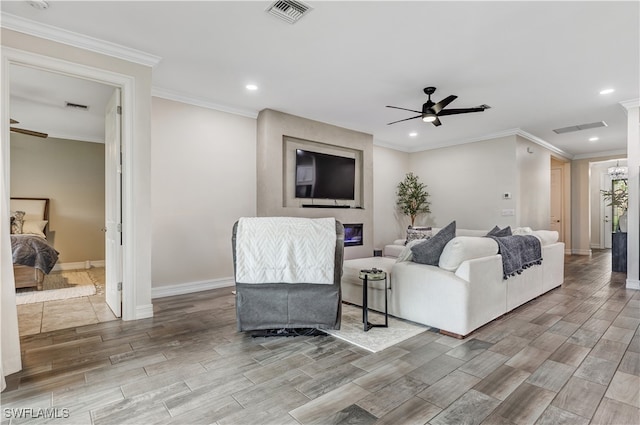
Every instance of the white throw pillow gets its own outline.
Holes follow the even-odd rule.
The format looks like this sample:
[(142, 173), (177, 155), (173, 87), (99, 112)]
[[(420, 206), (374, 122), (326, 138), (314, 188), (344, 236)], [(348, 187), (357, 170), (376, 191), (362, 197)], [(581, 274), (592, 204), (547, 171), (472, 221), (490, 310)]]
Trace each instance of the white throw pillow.
[(397, 262), (412, 261), (413, 255), (411, 248), (412, 247), (420, 243), (425, 241), (425, 239), (416, 239), (409, 242), (404, 246), (402, 250), (398, 255), (396, 261)]
[(486, 257), (498, 254), (498, 245), (496, 241), (491, 238), (470, 236), (458, 236), (449, 241), (445, 247), (440, 257), (439, 263), (439, 267), (448, 271), (456, 271), (462, 262), (472, 259)]
[(519, 227), (512, 230), (512, 235), (522, 235), (520, 236), (529, 235), (533, 235), (533, 230), (529, 227)]
[(38, 236), (44, 238), (46, 237), (43, 232), (45, 227), (48, 222), (47, 220), (25, 220), (23, 224), (22, 233), (25, 234), (30, 234)]

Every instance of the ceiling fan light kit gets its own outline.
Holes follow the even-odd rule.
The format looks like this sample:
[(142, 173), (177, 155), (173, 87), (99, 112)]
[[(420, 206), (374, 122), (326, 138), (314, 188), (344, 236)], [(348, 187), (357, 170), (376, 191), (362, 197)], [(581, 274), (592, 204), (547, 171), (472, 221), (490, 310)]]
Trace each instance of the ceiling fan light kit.
[(451, 95), (437, 103), (435, 103), (431, 100), (431, 96), (436, 90), (436, 88), (431, 86), (424, 89), (424, 93), (427, 94), (428, 98), (427, 102), (422, 105), (422, 109), (421, 111), (386, 105), (389, 108), (399, 109), (417, 113), (420, 115), (388, 123), (387, 125), (393, 124), (418, 118), (421, 118), (423, 122), (431, 123), (435, 126), (440, 126), (442, 121), (438, 120), (440, 116), (452, 115), (475, 112), (481, 112), (491, 107), (485, 104), (470, 108), (446, 109), (444, 108), (456, 99), (457, 99), (457, 96)]

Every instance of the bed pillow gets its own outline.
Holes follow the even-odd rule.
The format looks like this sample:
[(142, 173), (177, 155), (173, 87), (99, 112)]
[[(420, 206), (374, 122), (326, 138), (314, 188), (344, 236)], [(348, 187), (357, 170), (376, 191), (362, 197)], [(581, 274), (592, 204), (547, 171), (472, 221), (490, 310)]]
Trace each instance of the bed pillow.
[(415, 240), (428, 239), (432, 237), (432, 231), (431, 227), (415, 227), (407, 229), (407, 236), (405, 242), (405, 246), (410, 242)]
[(438, 266), (440, 257), (444, 248), (449, 241), (455, 237), (456, 223), (454, 220), (432, 237), (412, 247), (411, 249), (413, 257), (412, 260), (417, 263)]
[(49, 221), (46, 220), (25, 220), (23, 223), (22, 234), (30, 234), (45, 238), (44, 229)]
[(10, 213), (10, 214), (13, 219), (12, 221), (11, 219), (11, 234), (22, 234), (23, 232), (23, 225), (25, 213), (24, 211), (14, 211)]

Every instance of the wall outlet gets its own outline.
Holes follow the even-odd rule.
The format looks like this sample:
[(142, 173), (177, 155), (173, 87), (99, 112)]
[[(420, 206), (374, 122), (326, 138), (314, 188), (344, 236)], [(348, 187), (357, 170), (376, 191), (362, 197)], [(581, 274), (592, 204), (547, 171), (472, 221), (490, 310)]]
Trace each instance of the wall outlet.
[(503, 199), (511, 199), (511, 194), (510, 192), (507, 192), (503, 193)]
[(515, 209), (502, 209), (502, 211), (501, 215), (504, 216), (514, 216), (515, 214)]

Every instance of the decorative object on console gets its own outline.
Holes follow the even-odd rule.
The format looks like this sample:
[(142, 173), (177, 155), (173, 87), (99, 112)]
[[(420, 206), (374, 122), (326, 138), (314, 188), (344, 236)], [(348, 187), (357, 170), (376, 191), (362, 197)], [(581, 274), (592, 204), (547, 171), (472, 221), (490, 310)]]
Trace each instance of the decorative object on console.
[(426, 185), (420, 182), (418, 177), (411, 172), (406, 175), (404, 180), (398, 184), (397, 191), (397, 204), (403, 214), (408, 215), (411, 219), (411, 226), (413, 227), (417, 214), (422, 213), (431, 213), (429, 208), (430, 202), (426, 199), (430, 196), (426, 189)]
[(456, 236), (456, 221), (453, 221), (433, 236), (433, 237), (415, 245), (411, 249), (413, 256), (412, 261), (417, 263), (438, 266), (441, 254), (448, 242)]
[[(612, 189), (606, 191), (601, 189), (601, 193), (605, 201), (608, 201), (607, 206), (612, 206), (614, 209), (613, 213), (614, 219), (614, 231), (619, 230), (623, 232), (627, 232), (627, 220), (628, 198), (629, 194), (628, 189), (628, 180), (624, 179), (618, 179), (612, 181)], [(619, 214), (615, 209), (622, 210)]]

